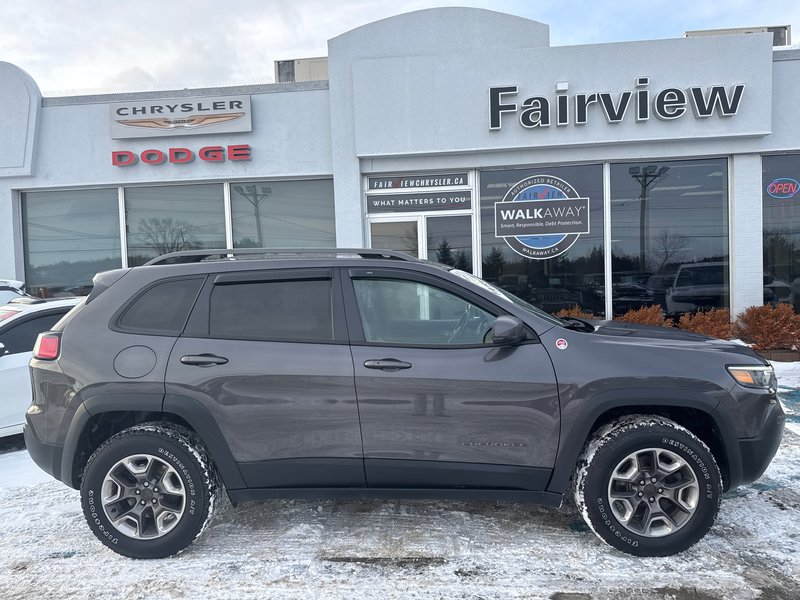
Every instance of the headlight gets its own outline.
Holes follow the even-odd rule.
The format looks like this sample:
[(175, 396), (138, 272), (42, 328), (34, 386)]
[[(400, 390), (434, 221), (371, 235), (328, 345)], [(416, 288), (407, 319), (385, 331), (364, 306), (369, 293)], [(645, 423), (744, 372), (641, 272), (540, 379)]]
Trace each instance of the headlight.
[(731, 376), (741, 385), (749, 388), (768, 389), (776, 388), (776, 381), (773, 366), (751, 366), (731, 365), (726, 367)]

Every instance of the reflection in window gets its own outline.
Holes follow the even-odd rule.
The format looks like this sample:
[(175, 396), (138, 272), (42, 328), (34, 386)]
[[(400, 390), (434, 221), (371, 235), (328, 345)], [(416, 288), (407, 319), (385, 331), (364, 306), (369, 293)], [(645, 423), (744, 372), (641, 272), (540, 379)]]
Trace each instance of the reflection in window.
[(728, 220), (727, 159), (706, 160), (634, 163), (611, 165), (612, 279), (613, 315), (621, 315), (631, 309), (659, 305), (666, 314), (672, 316), (729, 305), (728, 274)]
[(416, 220), (411, 221), (374, 222), (370, 224), (371, 242), (371, 248), (393, 250), (407, 253), (415, 257), (419, 257), (418, 248), (418, 225)]
[(226, 248), (223, 193), (222, 184), (206, 184), (202, 185), (179, 185), (125, 188), (125, 204), (129, 266), (138, 266), (157, 256), (171, 252), (196, 249)]
[(763, 236), (764, 284), (764, 303), (789, 303), (793, 305), (796, 312), (800, 312), (800, 153), (791, 155), (764, 156), (762, 162)]
[(492, 325), (494, 316), (455, 295), (423, 283), (403, 280), (375, 279), (355, 279), (353, 281), (366, 341), (381, 343), (421, 345), (460, 344), (483, 344)]
[(26, 284), (28, 293), (42, 297), (88, 294), (91, 289), (94, 273), (121, 267), (121, 260), (117, 188), (105, 189), (41, 192), (27, 192), (22, 195)]
[[(483, 279), (494, 283), (549, 313), (578, 308), (585, 312), (600, 316), (604, 316), (603, 208), (602, 165), (566, 166), (480, 172), (482, 272)], [(589, 197), (590, 233), (580, 235), (575, 243), (564, 253), (553, 258), (538, 260), (525, 257), (512, 250), (503, 239), (495, 236), (495, 222), (494, 203), (502, 201), (507, 191), (516, 183), (532, 175), (551, 175), (565, 180), (583, 197)]]
[(462, 216), (436, 217), (430, 216), (426, 218), (428, 254), (428, 259), (434, 261), (451, 266), (466, 272), (472, 272), (472, 251), (471, 216)]
[(335, 247), (335, 237), (333, 181), (327, 180), (239, 183), (231, 183), (231, 203), (234, 247), (265, 247), (276, 248), (299, 247)]

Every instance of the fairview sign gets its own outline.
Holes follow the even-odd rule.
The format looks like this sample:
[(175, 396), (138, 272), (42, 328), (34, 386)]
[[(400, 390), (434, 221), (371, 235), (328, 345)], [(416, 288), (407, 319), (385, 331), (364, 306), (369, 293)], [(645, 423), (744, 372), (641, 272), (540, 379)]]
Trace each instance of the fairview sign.
[(504, 118), (515, 116), (522, 128), (542, 128), (552, 126), (583, 125), (588, 123), (592, 114), (600, 113), (609, 124), (621, 123), (630, 112), (637, 122), (648, 121), (652, 115), (662, 120), (673, 120), (683, 117), (690, 109), (696, 119), (708, 118), (713, 116), (730, 117), (738, 112), (746, 84), (735, 84), (728, 88), (719, 84), (706, 87), (692, 86), (685, 88), (669, 87), (655, 92), (649, 89), (649, 76), (637, 77), (634, 90), (624, 90), (616, 94), (608, 92), (595, 92), (568, 94), (569, 82), (558, 82), (554, 98), (541, 95), (533, 95), (518, 101), (519, 89), (517, 85), (491, 87), (489, 91), (489, 130), (501, 130)]

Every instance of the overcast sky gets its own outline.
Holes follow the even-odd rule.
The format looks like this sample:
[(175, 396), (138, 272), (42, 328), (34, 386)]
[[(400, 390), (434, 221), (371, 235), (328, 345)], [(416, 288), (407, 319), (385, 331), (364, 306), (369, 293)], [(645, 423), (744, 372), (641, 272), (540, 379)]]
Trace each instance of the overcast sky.
[(114, 91), (271, 82), (274, 60), (327, 55), (327, 40), (369, 22), (405, 12), (438, 6), (470, 6), (491, 9), (537, 20), (550, 25), (551, 45), (565, 45), (678, 37), (687, 29), (693, 29), (792, 24), (796, 40), (800, 42), (800, 0), (683, 0), (588, 2), (561, 0), (430, 1), (422, 0), (199, 0), (184, 3), (176, 0), (135, 0), (129, 3), (104, 0), (0, 0), (0, 60), (18, 65), (32, 76), (45, 95), (69, 94), (77, 90)]

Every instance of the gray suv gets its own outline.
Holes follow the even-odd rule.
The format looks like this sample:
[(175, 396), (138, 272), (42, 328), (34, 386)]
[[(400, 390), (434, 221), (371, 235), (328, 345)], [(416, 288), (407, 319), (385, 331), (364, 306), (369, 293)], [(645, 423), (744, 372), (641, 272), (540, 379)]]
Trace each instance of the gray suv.
[(723, 491), (757, 479), (777, 451), (785, 421), (771, 366), (747, 347), (683, 332), (620, 323), (557, 319), (470, 274), (391, 251), (354, 249), (273, 252), (253, 249), (178, 252), (160, 257), (143, 266), (98, 274), (91, 294), (38, 341), (30, 365), (34, 392), (24, 433), (29, 453), (41, 468), (80, 492), (85, 516), (92, 531), (107, 546), (126, 557), (167, 557), (187, 547), (207, 526), (222, 488), (235, 503), (277, 497), (410, 496), (531, 501), (557, 507), (571, 493), (589, 526), (602, 540), (622, 551), (641, 556), (673, 555), (696, 543), (712, 526)]

